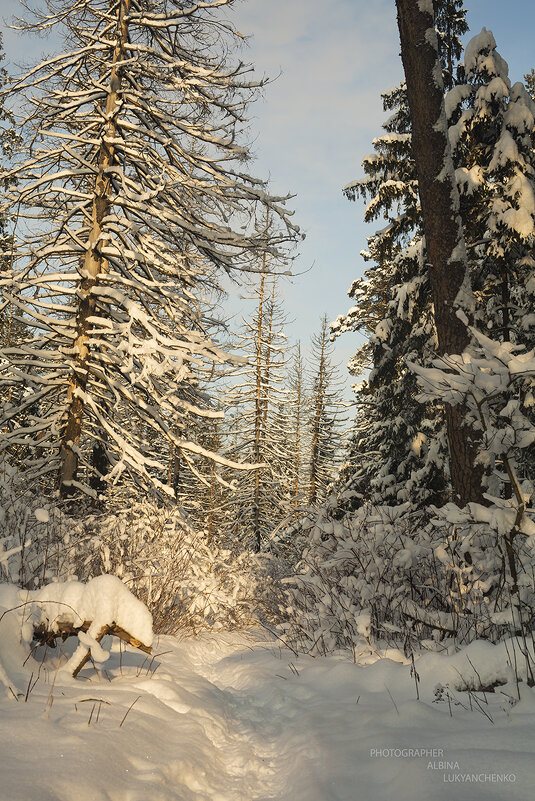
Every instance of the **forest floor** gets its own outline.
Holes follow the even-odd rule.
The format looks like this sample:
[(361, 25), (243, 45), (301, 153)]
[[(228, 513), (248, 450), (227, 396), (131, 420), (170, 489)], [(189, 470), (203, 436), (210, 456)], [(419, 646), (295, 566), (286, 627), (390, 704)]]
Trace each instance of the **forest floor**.
[(169, 635), (156, 638), (153, 660), (129, 648), (120, 652), (118, 644), (100, 670), (88, 665), (75, 680), (56, 671), (49, 659), (28, 663), (21, 673), (7, 657), (3, 666), (20, 693), (17, 701), (10, 692), (1, 699), (0, 800), (5, 801), (284, 801), (432, 801), (512, 799), (522, 801), (533, 798), (535, 741), (535, 691), (522, 684), (519, 692), (514, 680), (487, 693), (458, 690), (472, 668), (483, 682), (504, 670), (499, 648), (476, 642), (464, 656), (423, 655), (416, 663), (419, 682), (401, 653), (394, 650), (375, 654), (364, 648), (356, 663), (347, 654), (319, 657), (297, 656), (260, 631), (242, 633), (216, 633), (180, 639)]

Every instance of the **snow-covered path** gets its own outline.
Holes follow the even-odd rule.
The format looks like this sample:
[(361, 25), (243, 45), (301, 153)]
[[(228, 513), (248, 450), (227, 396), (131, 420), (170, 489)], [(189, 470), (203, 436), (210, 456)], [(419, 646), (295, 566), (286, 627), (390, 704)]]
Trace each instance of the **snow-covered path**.
[[(525, 687), (521, 702), (512, 707), (502, 692), (473, 696), (452, 690), (453, 700), (434, 702), (434, 687), (459, 670), (444, 657), (424, 657), (420, 662), (419, 702), (409, 666), (385, 657), (365, 667), (340, 656), (314, 659), (295, 655), (258, 634), (215, 634), (184, 640), (162, 636), (156, 644), (157, 659), (143, 663), (138, 653), (113, 653), (102, 675), (87, 667), (78, 680), (64, 679), (45, 667), (27, 700), (6, 697), (2, 702), (1, 801), (327, 801), (385, 801), (395, 795), (396, 801), (508, 799), (523, 801), (533, 798), (535, 693)], [(493, 660), (481, 647), (470, 655), (480, 671)]]

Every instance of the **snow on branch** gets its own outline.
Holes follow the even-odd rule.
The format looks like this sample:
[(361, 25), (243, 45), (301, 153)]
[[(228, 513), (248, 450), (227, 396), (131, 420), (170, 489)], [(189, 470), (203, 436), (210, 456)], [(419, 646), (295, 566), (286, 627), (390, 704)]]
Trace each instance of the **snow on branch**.
[[(248, 79), (250, 68), (229, 56), (236, 32), (216, 11), (230, 0), (194, 3), (178, 0), (158, 14), (131, 0), (82, 2), (61, 0), (23, 27), (41, 31), (58, 24), (65, 35), (67, 50), (48, 59), (14, 80), (1, 94), (17, 115), (25, 143), (5, 175), (5, 191), (0, 196), (0, 216), (15, 220), (10, 270), (0, 278), (9, 310), (17, 312), (21, 326), (19, 341), (7, 344), (0, 361), (0, 451), (14, 458), (26, 437), (28, 478), (56, 473), (61, 463), (60, 487), (68, 490), (119, 475), (165, 494), (169, 443), (186, 452), (195, 474), (195, 459), (215, 456), (194, 442), (194, 421), (218, 415), (202, 388), (217, 366), (237, 362), (213, 341), (212, 309), (218, 297), (220, 272), (238, 275), (260, 270), (267, 254), (275, 271), (286, 272), (299, 231), (286, 204), (291, 195), (271, 195), (265, 182), (242, 169), (250, 154), (244, 144), (245, 112), (263, 83)], [(95, 447), (104, 450), (104, 464), (94, 464)]]
[[(535, 523), (526, 513), (531, 494), (528, 487), (520, 481), (515, 468), (515, 453), (531, 446), (535, 441), (535, 428), (522, 407), (528, 405), (535, 382), (535, 350), (527, 351), (522, 347), (507, 341), (499, 342), (490, 339), (474, 328), (469, 328), (476, 344), (460, 355), (448, 354), (435, 360), (429, 369), (408, 361), (408, 366), (417, 376), (421, 389), (418, 399), (423, 402), (436, 400), (453, 405), (462, 405), (466, 411), (465, 420), (475, 430), (481, 432), (482, 442), (478, 459), (490, 472), (496, 472), (496, 466), (502, 465), (513, 492), (513, 499), (505, 502), (487, 493), (485, 497), (500, 511), (498, 515), (478, 504), (470, 504), (470, 508), (481, 522), (490, 522), (499, 533), (518, 532), (531, 536), (535, 534)], [(515, 392), (515, 387), (524, 381), (524, 393)]]

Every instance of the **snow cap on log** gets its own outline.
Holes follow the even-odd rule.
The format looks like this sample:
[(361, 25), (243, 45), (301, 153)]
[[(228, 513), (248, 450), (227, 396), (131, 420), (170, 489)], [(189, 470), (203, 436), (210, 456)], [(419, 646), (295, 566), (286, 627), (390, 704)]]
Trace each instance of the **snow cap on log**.
[(103, 627), (115, 624), (126, 631), (134, 638), (149, 648), (153, 642), (152, 616), (147, 607), (130, 592), (120, 579), (112, 575), (102, 575), (92, 579), (85, 584), (75, 581), (64, 583), (53, 583), (29, 594), (32, 602), (38, 609), (39, 620), (37, 624), (43, 624), (51, 631), (58, 631), (60, 623), (71, 623), (74, 627), (81, 626), (84, 621), (91, 621), (91, 630), (99, 630)]

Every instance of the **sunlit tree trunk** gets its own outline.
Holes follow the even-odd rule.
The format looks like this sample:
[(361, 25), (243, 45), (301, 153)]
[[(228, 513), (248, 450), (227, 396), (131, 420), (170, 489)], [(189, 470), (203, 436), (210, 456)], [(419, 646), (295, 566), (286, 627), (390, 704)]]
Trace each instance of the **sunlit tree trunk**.
[(110, 3), (110, 13), (117, 14), (117, 38), (113, 53), (113, 64), (110, 74), (109, 89), (105, 107), (106, 122), (99, 147), (98, 170), (93, 187), (92, 220), (79, 288), (74, 347), (76, 353), (74, 370), (68, 390), (68, 403), (66, 423), (62, 438), (60, 470), (60, 491), (62, 496), (69, 495), (73, 489), (72, 482), (76, 480), (78, 465), (77, 447), (80, 441), (84, 408), (84, 396), (88, 375), (88, 333), (91, 317), (95, 312), (95, 299), (90, 293), (98, 282), (99, 276), (108, 271), (108, 264), (102, 252), (106, 239), (103, 223), (110, 210), (111, 168), (115, 162), (115, 151), (114, 140), (117, 133), (116, 120), (119, 110), (118, 94), (121, 87), (121, 63), (126, 57), (125, 47), (128, 37), (128, 23), (127, 18), (130, 8), (130, 0), (120, 0), (120, 3)]

